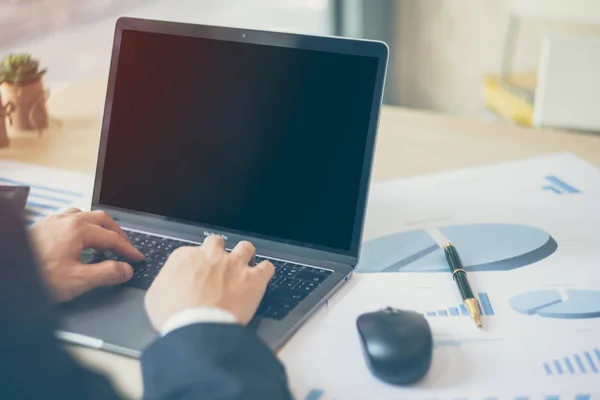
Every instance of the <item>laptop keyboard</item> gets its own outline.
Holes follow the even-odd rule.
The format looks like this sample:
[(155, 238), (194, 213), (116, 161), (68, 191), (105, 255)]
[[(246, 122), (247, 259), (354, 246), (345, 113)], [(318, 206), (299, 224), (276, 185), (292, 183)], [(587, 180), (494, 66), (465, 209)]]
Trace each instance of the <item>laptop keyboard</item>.
[[(257, 315), (274, 319), (282, 319), (303, 300), (331, 274), (331, 270), (318, 268), (256, 256), (256, 264), (266, 260), (271, 261), (275, 268), (275, 273), (269, 283), (264, 297), (257, 311)], [(148, 289), (171, 253), (178, 248), (184, 246), (197, 246), (198, 244), (155, 236), (143, 233), (127, 231), (128, 236), (133, 245), (145, 255), (145, 260), (137, 263), (132, 263), (134, 274), (133, 278), (124, 284), (144, 290)], [(97, 263), (108, 259), (123, 260), (112, 252), (97, 252), (91, 249), (85, 249), (81, 259), (85, 263)]]

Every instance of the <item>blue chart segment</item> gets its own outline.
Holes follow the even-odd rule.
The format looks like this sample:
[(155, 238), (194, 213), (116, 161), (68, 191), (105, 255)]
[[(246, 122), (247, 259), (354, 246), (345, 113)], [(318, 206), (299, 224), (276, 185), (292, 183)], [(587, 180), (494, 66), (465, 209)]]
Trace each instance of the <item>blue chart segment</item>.
[(543, 317), (561, 319), (579, 319), (600, 317), (600, 291), (569, 289), (565, 291), (566, 298), (562, 298), (558, 290), (547, 290), (528, 292), (512, 297), (509, 301), (510, 306), (516, 311), (523, 314), (530, 315), (536, 314)]
[(306, 395), (305, 400), (320, 400), (322, 397), (324, 393), (324, 391), (320, 389), (313, 389)]
[(543, 368), (546, 375), (567, 375), (590, 374), (600, 374), (600, 349), (596, 348), (556, 359), (543, 363)]
[(576, 194), (581, 193), (579, 190), (568, 184), (562, 180), (555, 176), (548, 176), (544, 179), (550, 184), (543, 186), (543, 190), (551, 191), (557, 194), (561, 194), (565, 193), (572, 194)]
[(33, 225), (36, 220), (52, 215), (65, 208), (79, 198), (82, 197), (82, 194), (69, 191), (52, 188), (41, 185), (33, 185), (28, 183), (0, 177), (0, 184), (15, 186), (29, 186), (30, 190), (24, 214), (27, 225)]
[[(551, 255), (557, 249), (557, 243), (547, 232), (532, 226), (513, 224), (501, 224), (489, 223), (438, 227), (439, 231), (458, 248), (465, 271), (506, 271), (522, 267), (539, 261)], [(425, 230), (415, 230), (383, 236), (363, 243), (357, 272), (448, 272), (448, 267), (443, 250)]]
[[(429, 311), (425, 312), (425, 316), (430, 317), (436, 317), (459, 316), (469, 316), (468, 312), (466, 308), (462, 303), (456, 307), (451, 307), (447, 309), (438, 310), (434, 311)], [(478, 293), (478, 301), (481, 314), (489, 316), (494, 315), (494, 311), (487, 293)]]

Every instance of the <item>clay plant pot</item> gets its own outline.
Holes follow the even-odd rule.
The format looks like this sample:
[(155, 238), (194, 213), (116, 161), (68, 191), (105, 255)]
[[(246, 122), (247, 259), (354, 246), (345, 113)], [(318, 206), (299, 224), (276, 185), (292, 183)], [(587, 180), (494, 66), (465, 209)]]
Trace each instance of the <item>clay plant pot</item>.
[(0, 107), (0, 148), (7, 147), (8, 147), (9, 144), (9, 140), (6, 127), (6, 119), (4, 115), (4, 111), (2, 107)]
[(42, 84), (42, 79), (40, 78), (33, 81), (21, 84), (16, 84), (5, 82), (0, 85), (0, 98), (3, 99), (4, 108), (8, 116), (9, 124), (16, 129), (27, 130), (37, 130), (40, 132), (48, 127), (49, 121), (46, 105), (46, 94)]
[(3, 105), (2, 99), (0, 96), (0, 148), (7, 147), (8, 147), (9, 143), (8, 132), (7, 134), (6, 123), (6, 115), (5, 108)]

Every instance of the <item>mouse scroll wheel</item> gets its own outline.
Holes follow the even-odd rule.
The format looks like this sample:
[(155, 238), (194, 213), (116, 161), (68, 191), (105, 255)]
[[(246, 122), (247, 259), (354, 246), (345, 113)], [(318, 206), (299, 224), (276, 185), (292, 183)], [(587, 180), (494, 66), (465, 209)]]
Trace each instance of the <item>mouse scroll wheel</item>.
[(397, 313), (397, 310), (393, 308), (388, 306), (389, 307), (387, 307), (382, 311), (393, 314)]

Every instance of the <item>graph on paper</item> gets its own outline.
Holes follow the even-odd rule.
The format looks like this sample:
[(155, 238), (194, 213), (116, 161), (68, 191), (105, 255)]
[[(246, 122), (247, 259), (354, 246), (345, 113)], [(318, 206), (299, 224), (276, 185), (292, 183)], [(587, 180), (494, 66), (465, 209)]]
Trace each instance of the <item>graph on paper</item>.
[[(501, 397), (493, 395), (483, 396), (465, 396), (467, 397), (455, 396), (450, 397), (426, 396), (418, 397), (413, 394), (409, 398), (417, 400), (486, 400), (498, 400), (502, 399), (519, 400), (534, 400), (538, 399), (545, 400), (591, 400), (595, 398), (591, 393), (577, 393), (573, 394), (562, 395), (556, 394), (548, 394), (540, 396), (538, 395), (517, 395), (513, 397)], [(337, 400), (337, 398), (329, 396), (323, 389), (314, 388), (309, 390), (302, 400)]]
[(565, 181), (553, 175), (545, 177), (546, 185), (543, 186), (543, 190), (550, 191), (560, 195), (561, 194), (577, 194), (581, 193), (579, 190), (565, 182)]
[[(460, 304), (455, 307), (450, 307), (446, 309), (441, 309), (433, 311), (429, 311), (425, 312), (425, 317), (447, 317), (470, 316), (464, 304)], [(487, 293), (477, 293), (478, 300), (479, 310), (482, 315), (490, 316), (494, 315), (494, 308), (493, 308)]]
[(600, 317), (600, 291), (594, 290), (568, 289), (564, 291), (565, 295), (561, 295), (561, 292), (555, 289), (544, 290), (528, 292), (512, 297), (509, 301), (510, 306), (516, 311), (522, 314), (529, 315), (538, 315), (542, 317), (558, 319), (576, 319), (595, 318)]
[(600, 348), (596, 348), (581, 352), (569, 355), (544, 362), (543, 365), (544, 370), (547, 375), (566, 375), (589, 374), (600, 374)]
[[(555, 155), (536, 159), (372, 184), (356, 280), (340, 299), (330, 302), (327, 311), (328, 324), (314, 323), (315, 335), (304, 335), (305, 345), (294, 347), (298, 360), (318, 359), (320, 363), (305, 362), (306, 370), (299, 382), (298, 400), (358, 399), (481, 400), (600, 400), (600, 248), (597, 235), (600, 218), (597, 206), (600, 202), (600, 169), (572, 155)], [(355, 334), (346, 340), (355, 327), (355, 318), (362, 313), (381, 309), (388, 306), (420, 312), (431, 326), (434, 341), (432, 370), (427, 378), (408, 388), (386, 385), (370, 375)], [(457, 292), (443, 249), (446, 240), (455, 244), (483, 316), (483, 330), (474, 326)], [(335, 367), (323, 364), (328, 356)], [(350, 386), (342, 380), (349, 376)]]
[[(557, 248), (557, 243), (549, 233), (533, 226), (503, 223), (479, 223), (436, 227), (458, 249), (465, 271), (508, 271), (535, 263), (551, 255)], [(425, 229), (390, 234), (363, 243), (360, 261), (356, 271), (360, 273), (375, 272), (448, 272), (448, 267), (443, 250)]]
[(72, 191), (54, 188), (47, 186), (6, 178), (0, 177), (0, 184), (4, 185), (21, 186), (30, 186), (30, 191), (25, 210), (25, 217), (27, 225), (31, 226), (39, 219), (43, 218), (56, 213), (63, 209), (68, 207), (69, 205), (83, 196), (82, 194)]

